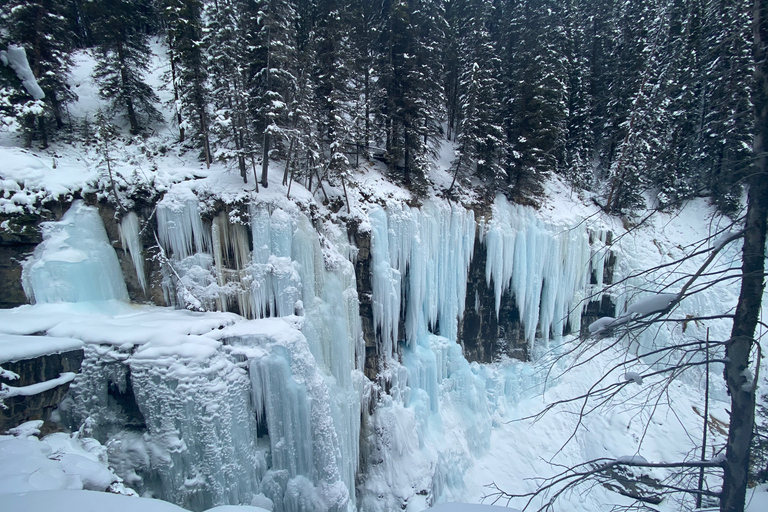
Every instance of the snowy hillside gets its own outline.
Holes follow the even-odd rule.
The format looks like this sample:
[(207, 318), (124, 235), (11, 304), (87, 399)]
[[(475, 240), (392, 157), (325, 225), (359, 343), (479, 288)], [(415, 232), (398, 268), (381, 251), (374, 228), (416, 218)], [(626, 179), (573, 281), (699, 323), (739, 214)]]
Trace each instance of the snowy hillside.
[[(586, 192), (575, 191), (557, 178), (548, 179), (540, 209), (512, 204), (502, 195), (487, 200), (468, 190), (453, 202), (442, 197), (452, 181), (453, 143), (444, 141), (422, 198), (390, 180), (382, 163), (362, 161), (348, 182), (299, 180), (283, 185), (283, 162), (272, 160), (266, 189), (224, 163), (201, 164), (196, 150), (177, 144), (170, 111), (147, 137), (130, 136), (125, 125), (105, 162), (105, 154), (74, 128), (45, 150), (22, 149), (16, 134), (0, 131), (0, 234), (18, 235), (32, 223), (41, 240), (25, 254), (20, 282), (31, 304), (0, 310), (0, 365), (49, 353), (83, 350), (84, 360), (51, 420), (64, 430), (37, 439), (33, 423), (0, 438), (0, 509), (15, 510), (194, 510), (244, 510), (305, 511), (476, 510), (446, 503), (494, 503), (494, 488), (523, 495), (566, 467), (595, 459), (665, 462), (700, 460), (706, 366), (698, 363), (669, 381), (662, 371), (679, 358), (703, 358), (683, 351), (636, 359), (637, 354), (693, 340), (729, 338), (730, 320), (681, 321), (733, 311), (739, 291), (735, 280), (724, 280), (684, 298), (671, 315), (680, 322), (655, 324), (627, 341), (618, 339), (631, 317), (662, 310), (714, 249), (722, 249), (709, 268), (730, 276), (740, 264), (740, 242), (717, 246), (730, 223), (702, 198), (689, 201), (683, 209), (624, 219), (603, 214)], [(710, 365), (707, 461), (721, 457), (729, 417), (721, 363)], [(591, 512), (634, 503), (613, 480), (563, 493), (554, 509)], [(485, 340), (489, 361), (467, 357), (465, 311), (499, 321), (513, 309), (519, 334)], [(85, 127), (101, 105), (90, 77), (95, 63), (88, 51), (77, 52), (72, 82), (79, 99), (69, 110), (73, 127)], [(167, 104), (173, 93), (160, 87), (167, 62), (162, 44), (154, 42), (150, 84)], [(650, 468), (619, 475), (687, 486), (697, 484), (667, 468)], [(590, 330), (581, 321), (605, 295), (616, 305), (615, 316)], [(605, 401), (567, 401), (590, 391), (596, 382), (617, 387), (616, 395)], [(37, 394), (4, 374), (1, 399)], [(656, 509), (673, 512), (693, 505), (692, 497), (665, 496)], [(766, 489), (758, 489), (748, 511), (764, 510)], [(706, 489), (720, 486), (719, 472), (707, 470)], [(524, 509), (525, 498), (503, 499), (495, 504)], [(538, 509), (550, 496), (537, 496), (527, 510)], [(45, 347), (19, 353), (18, 343)], [(646, 275), (641, 270), (678, 261)], [(472, 260), (482, 247), (483, 263)]]

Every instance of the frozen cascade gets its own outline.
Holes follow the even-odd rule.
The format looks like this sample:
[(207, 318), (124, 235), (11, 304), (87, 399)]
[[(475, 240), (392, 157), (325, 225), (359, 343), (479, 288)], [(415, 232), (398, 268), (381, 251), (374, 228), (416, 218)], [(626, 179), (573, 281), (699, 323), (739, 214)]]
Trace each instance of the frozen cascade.
[(127, 301), (128, 295), (116, 253), (110, 243), (97, 209), (85, 205), (82, 200), (76, 200), (60, 221), (42, 223), (43, 242), (36, 247), (34, 253), (23, 265), (22, 282), (26, 294), (32, 303), (75, 302), (117, 299)]
[(160, 229), (160, 240), (171, 258), (182, 285), (193, 291), (206, 309), (225, 308), (236, 303), (241, 313), (252, 318), (282, 317), (300, 320), (303, 342), (292, 341), (286, 346), (274, 342), (274, 338), (242, 333), (224, 339), (238, 357), (246, 355), (256, 415), (269, 432), (269, 466), (262, 483), (262, 491), (273, 499), (277, 510), (344, 510), (354, 506), (355, 478), (359, 456), (360, 407), (364, 378), (357, 368), (362, 367), (364, 351), (354, 268), (350, 260), (354, 255), (343, 227), (331, 225), (316, 228), (306, 215), (296, 209), (288, 210), (265, 204), (252, 204), (249, 208), (253, 249), (249, 249), (246, 228), (223, 213), (211, 220), (209, 238), (195, 200), (188, 199), (174, 210), (169, 204), (158, 218), (158, 223), (170, 221), (171, 225)]
[[(573, 331), (580, 329), (581, 301), (585, 295), (591, 254), (587, 229), (582, 225), (570, 229), (549, 226), (535, 217), (532, 209), (511, 205), (502, 196), (494, 203), (492, 220), (475, 222), (473, 212), (447, 203), (427, 202), (419, 209), (403, 206), (375, 207), (371, 209), (374, 324), (379, 330), (384, 353), (390, 357), (385, 375), (392, 389), (366, 423), (363, 458), (367, 475), (360, 489), (364, 510), (390, 510), (398, 508), (424, 507), (452, 496), (461, 496), (464, 472), (473, 457), (488, 449), (493, 421), (520, 398), (521, 390), (535, 387), (529, 364), (509, 362), (492, 369), (466, 360), (456, 340), (458, 323), (464, 311), (468, 273), (476, 235), (487, 245), (486, 280), (495, 292), (497, 315), (502, 295), (508, 289), (514, 295), (525, 329), (526, 338), (532, 347), (537, 328), (546, 341), (551, 333), (561, 335), (568, 323)], [(406, 333), (398, 333), (398, 321), (404, 316)], [(391, 355), (400, 340), (400, 362)]]
[(546, 343), (552, 332), (560, 336), (567, 320), (573, 331), (579, 331), (581, 313), (584, 306), (582, 302), (588, 281), (588, 272), (591, 254), (586, 228), (583, 223), (571, 228), (562, 227), (557, 229), (546, 225), (535, 217), (532, 209), (510, 203), (502, 196), (498, 196), (493, 209), (493, 219), (485, 226), (484, 235), (488, 256), (486, 267), (486, 279), (489, 285), (493, 282), (498, 315), (502, 295), (508, 288), (512, 292), (524, 326), (526, 339), (532, 348), (538, 330)]
[(213, 310), (220, 299), (220, 290), (212, 271), (214, 264), (212, 252), (211, 229), (206, 229), (200, 215), (197, 199), (193, 196), (181, 202), (161, 201), (156, 209), (159, 242), (164, 248), (170, 259), (167, 263), (174, 268), (164, 267), (163, 291), (167, 302), (185, 307), (190, 306), (200, 309)]
[[(132, 485), (195, 510), (226, 503), (247, 503), (261, 492), (274, 501), (276, 511), (388, 510), (427, 505), (461, 493), (464, 472), (476, 455), (488, 449), (492, 425), (532, 381), (528, 365), (509, 362), (494, 368), (467, 362), (456, 342), (458, 325), (465, 308), (468, 273), (477, 235), (488, 247), (486, 279), (494, 284), (497, 302), (507, 288), (514, 294), (531, 344), (538, 325), (542, 336), (561, 333), (566, 323), (577, 330), (580, 310), (570, 311), (585, 291), (591, 254), (585, 228), (555, 229), (536, 219), (530, 209), (512, 206), (501, 198), (495, 203), (492, 220), (476, 223), (473, 212), (448, 202), (428, 201), (418, 209), (399, 204), (370, 210), (374, 324), (379, 331), (389, 389), (371, 413), (362, 404), (367, 381), (360, 370), (365, 355), (354, 268), (355, 251), (343, 226), (310, 218), (290, 203), (247, 205), (251, 228), (230, 211), (203, 220), (196, 197), (182, 194), (157, 205), (158, 240), (166, 256), (165, 293), (180, 306), (195, 304), (204, 310), (236, 310), (255, 321), (232, 320), (221, 328), (138, 344), (88, 345), (83, 375), (73, 384), (69, 415), (77, 425), (90, 417), (94, 434), (109, 443), (112, 465)], [(120, 227), (127, 252), (139, 254), (138, 227), (126, 214)], [(366, 463), (364, 481), (358, 486), (358, 460)], [(361, 440), (361, 410), (366, 419)]]
[(475, 224), (473, 212), (453, 204), (428, 202), (419, 209), (402, 206), (390, 207), (386, 212), (376, 206), (369, 214), (372, 227), (373, 307), (375, 325), (380, 329), (385, 354), (392, 354), (394, 343), (402, 338), (398, 328), (402, 292), (407, 273), (405, 324), (405, 339), (410, 347), (425, 338), (430, 329), (434, 329), (439, 325), (440, 334), (455, 341), (457, 332), (457, 323), (463, 313), (468, 271), (475, 238)]
[(129, 253), (142, 289), (146, 292), (147, 288), (146, 278), (144, 270), (144, 261), (142, 253), (142, 244), (141, 246), (139, 219), (135, 212), (128, 212), (122, 219), (118, 227), (122, 246), (125, 251)]
[(154, 446), (163, 449), (152, 468), (151, 476), (158, 478), (165, 499), (194, 510), (202, 510), (216, 505), (234, 503), (249, 503), (258, 490), (259, 483), (266, 470), (264, 451), (258, 449), (250, 396), (251, 386), (246, 372), (231, 360), (220, 354), (207, 359), (186, 361), (178, 357), (156, 358), (149, 355), (145, 359), (139, 350), (130, 360), (133, 388)]

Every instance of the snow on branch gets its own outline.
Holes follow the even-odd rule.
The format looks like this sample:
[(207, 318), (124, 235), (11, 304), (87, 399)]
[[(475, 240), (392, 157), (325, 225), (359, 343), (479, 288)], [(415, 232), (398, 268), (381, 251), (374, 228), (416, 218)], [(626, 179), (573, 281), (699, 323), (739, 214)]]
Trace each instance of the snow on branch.
[(45, 93), (39, 85), (29, 65), (27, 58), (25, 49), (23, 47), (9, 44), (7, 50), (0, 51), (0, 60), (3, 64), (11, 67), (16, 73), (22, 84), (26, 90), (34, 100), (41, 100), (45, 97)]

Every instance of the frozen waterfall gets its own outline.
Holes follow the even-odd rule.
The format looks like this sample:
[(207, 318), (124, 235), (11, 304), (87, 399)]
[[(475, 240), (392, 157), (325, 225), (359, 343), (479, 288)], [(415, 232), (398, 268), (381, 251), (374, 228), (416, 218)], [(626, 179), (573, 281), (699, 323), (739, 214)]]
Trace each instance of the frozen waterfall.
[(84, 205), (83, 200), (76, 200), (60, 221), (42, 223), (43, 242), (37, 246), (33, 254), (23, 265), (22, 283), (26, 294), (32, 303), (75, 302), (106, 300), (113, 299), (127, 301), (128, 296), (123, 276), (115, 252), (109, 241), (97, 208)]
[[(602, 279), (606, 237), (599, 231), (597, 251), (590, 247), (587, 226), (549, 226), (532, 211), (499, 198), (479, 221), (473, 211), (447, 201), (427, 200), (419, 208), (396, 203), (369, 206), (360, 231), (370, 230), (370, 296), (376, 353), (366, 355), (355, 271), (357, 250), (350, 242), (346, 226), (288, 202), (231, 204), (209, 212), (189, 189), (167, 194), (156, 208), (157, 254), (165, 299), (179, 310), (119, 304), (97, 310), (57, 312), (41, 330), (86, 341), (85, 360), (60, 414), (73, 428), (85, 428), (108, 447), (112, 467), (131, 486), (197, 511), (216, 505), (272, 501), (277, 512), (383, 510), (426, 506), (462, 493), (464, 470), (489, 447), (492, 427), (535, 380), (530, 365), (508, 360), (489, 366), (467, 361), (460, 342), (460, 324), (467, 308), (479, 307), (467, 294), (471, 265), (485, 265), (480, 274), (498, 318), (503, 300), (515, 302), (528, 346), (546, 345), (550, 337), (579, 329), (583, 298), (590, 292), (590, 271)], [(38, 304), (128, 298), (117, 259), (96, 209), (77, 201), (61, 221), (44, 224), (44, 240), (24, 267), (24, 289)], [(120, 237), (145, 290), (151, 285), (145, 272), (138, 215), (127, 212), (120, 224)], [(376, 361), (374, 382), (362, 375), (367, 356)], [(479, 243), (484, 245), (487, 259), (471, 262)]]

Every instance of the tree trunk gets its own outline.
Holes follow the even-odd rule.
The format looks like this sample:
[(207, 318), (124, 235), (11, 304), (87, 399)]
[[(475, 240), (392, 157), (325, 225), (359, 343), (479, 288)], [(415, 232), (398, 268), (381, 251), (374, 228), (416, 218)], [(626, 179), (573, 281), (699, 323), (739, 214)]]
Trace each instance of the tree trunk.
[(721, 512), (740, 512), (744, 510), (749, 467), (750, 445), (754, 424), (756, 386), (749, 375), (750, 353), (755, 342), (754, 335), (758, 320), (764, 288), (766, 229), (768, 213), (768, 180), (766, 174), (765, 136), (768, 132), (768, 67), (765, 44), (768, 39), (768, 20), (763, 19), (768, 7), (768, 0), (754, 0), (754, 29), (755, 89), (753, 95), (753, 102), (755, 110), (755, 133), (753, 149), (755, 157), (755, 166), (749, 183), (748, 204), (742, 255), (742, 276), (740, 296), (734, 317), (732, 334), (726, 345), (726, 361), (724, 374), (731, 400), (731, 412), (720, 506)]
[(126, 71), (126, 65), (124, 51), (122, 42), (118, 42), (117, 47), (118, 59), (120, 66), (120, 73), (122, 89), (122, 94), (125, 100), (125, 104), (127, 111), (130, 128), (130, 133), (134, 135), (138, 134), (142, 130), (138, 122), (132, 99), (126, 92), (128, 88), (128, 79)]
[(261, 176), (261, 186), (268, 189), (268, 175), (270, 140), (269, 133), (265, 130), (263, 141), (262, 171)]

